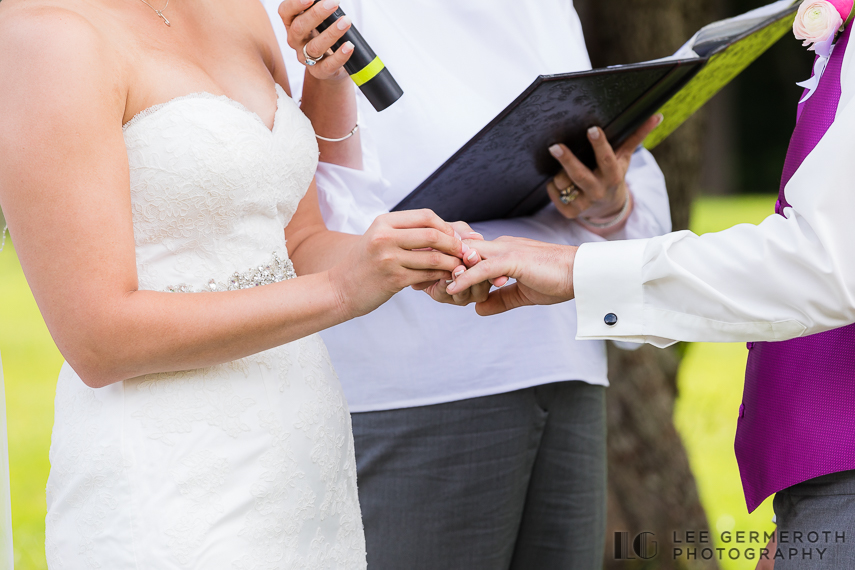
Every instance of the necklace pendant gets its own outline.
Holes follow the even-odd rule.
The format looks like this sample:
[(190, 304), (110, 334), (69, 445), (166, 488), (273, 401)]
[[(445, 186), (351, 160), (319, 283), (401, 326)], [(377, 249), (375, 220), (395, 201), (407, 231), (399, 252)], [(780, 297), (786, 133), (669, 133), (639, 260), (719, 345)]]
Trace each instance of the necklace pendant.
[(171, 25), (169, 21), (160, 10), (155, 10), (156, 14), (163, 19), (164, 23), (169, 27), (171, 27)]

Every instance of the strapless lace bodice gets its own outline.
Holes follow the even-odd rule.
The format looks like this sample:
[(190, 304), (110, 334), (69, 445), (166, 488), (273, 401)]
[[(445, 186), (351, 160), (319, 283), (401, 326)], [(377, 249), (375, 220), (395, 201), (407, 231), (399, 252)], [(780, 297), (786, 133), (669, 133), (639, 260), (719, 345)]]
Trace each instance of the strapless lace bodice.
[(278, 103), (272, 132), (255, 113), (227, 97), (201, 93), (181, 97), (143, 111), (124, 126), (124, 136), (128, 154), (135, 240), (140, 289), (162, 290), (181, 284), (203, 291), (211, 279), (224, 283), (235, 272), (244, 272), (271, 261), (274, 254), (287, 260), (283, 230), (295, 212), (311, 181), (318, 162), (318, 147), (311, 124), (288, 95), (277, 85)]

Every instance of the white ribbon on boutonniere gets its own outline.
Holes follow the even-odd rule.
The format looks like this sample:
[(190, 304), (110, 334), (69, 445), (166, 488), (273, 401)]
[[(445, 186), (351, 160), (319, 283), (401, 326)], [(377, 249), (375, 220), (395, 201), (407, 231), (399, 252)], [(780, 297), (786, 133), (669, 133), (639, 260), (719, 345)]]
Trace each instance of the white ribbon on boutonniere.
[(808, 90), (807, 94), (801, 99), (800, 104), (806, 102), (816, 91), (834, 48), (834, 41), (838, 32), (844, 30), (844, 23), (850, 16), (853, 6), (853, 0), (805, 0), (799, 8), (793, 27), (795, 37), (803, 42), (803, 46), (812, 46), (808, 49), (815, 52), (818, 56), (815, 63), (812, 76), (809, 80), (796, 84)]
[(811, 49), (816, 52), (818, 56), (815, 62), (811, 78), (802, 82), (797, 83), (798, 86), (809, 90), (799, 102), (799, 104), (805, 103), (815, 92), (823, 75), (835, 46), (833, 42), (834, 38), (816, 45)]

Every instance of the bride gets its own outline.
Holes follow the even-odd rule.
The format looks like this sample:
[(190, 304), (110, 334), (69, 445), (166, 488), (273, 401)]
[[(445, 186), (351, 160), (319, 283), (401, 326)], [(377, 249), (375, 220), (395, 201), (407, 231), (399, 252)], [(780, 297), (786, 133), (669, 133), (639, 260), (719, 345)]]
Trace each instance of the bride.
[[(312, 125), (289, 96), (285, 66), (262, 4), (237, 0), (173, 0), (164, 4), (146, 0), (3, 0), (0, 15), (0, 199), (23, 269), (55, 342), (66, 359), (58, 381), (47, 500), (46, 545), (49, 568), (172, 569), (365, 568), (365, 555), (348, 410), (318, 331), (372, 311), (402, 288), (448, 279), (466, 250), (451, 226), (427, 211), (394, 213), (378, 219), (364, 237), (327, 232), (320, 215), (313, 177), (319, 153)], [(352, 87), (345, 75), (330, 72), (350, 56), (345, 45), (306, 87), (319, 98)], [(345, 32), (335, 26), (324, 40), (330, 44)], [(440, 300), (449, 301), (435, 286), (427, 290)], [(354, 153), (348, 144), (328, 152)], [(353, 153), (340, 160), (360, 161)]]

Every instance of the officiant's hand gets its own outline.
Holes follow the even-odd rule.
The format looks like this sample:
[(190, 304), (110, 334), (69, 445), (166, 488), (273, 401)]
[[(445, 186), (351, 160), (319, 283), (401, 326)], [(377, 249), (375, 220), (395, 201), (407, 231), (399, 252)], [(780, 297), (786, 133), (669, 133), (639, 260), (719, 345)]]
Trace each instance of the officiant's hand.
[[(595, 220), (612, 218), (621, 212), (629, 197), (629, 191), (625, 180), (632, 155), (636, 149), (645, 139), (662, 121), (662, 115), (657, 115), (647, 120), (619, 149), (614, 150), (607, 140), (602, 129), (593, 126), (588, 132), (588, 138), (596, 155), (598, 167), (593, 171), (588, 168), (563, 144), (554, 145), (548, 150), (561, 163), (563, 170), (550, 181), (547, 188), (550, 197), (560, 213), (570, 219), (588, 218)], [(616, 231), (623, 226), (618, 225), (609, 229), (609, 233)], [(591, 230), (601, 235), (606, 234), (589, 226)], [(565, 197), (562, 202), (562, 192)], [(584, 224), (584, 219), (579, 220)]]
[(458, 295), (475, 284), (505, 276), (517, 280), (514, 284), (492, 291), (486, 300), (476, 304), (476, 311), (483, 316), (499, 314), (518, 307), (530, 305), (550, 305), (574, 299), (573, 270), (577, 247), (551, 244), (523, 238), (502, 237), (494, 241), (477, 243), (483, 261), (459, 274), (460, 268), (456, 268), (454, 282), (447, 287), (447, 294)]
[(322, 33), (318, 34), (316, 27), (335, 12), (339, 5), (339, 0), (325, 0), (312, 6), (312, 0), (285, 0), (280, 5), (278, 11), (288, 33), (287, 38), (288, 45), (295, 50), (299, 61), (305, 65), (306, 61), (304, 53), (313, 58), (325, 57), (315, 65), (307, 67), (309, 73), (316, 78), (322, 80), (349, 80), (349, 76), (343, 66), (350, 58), (355, 48), (349, 41), (333, 53), (331, 47), (351, 28), (352, 22), (349, 16), (344, 16)]

